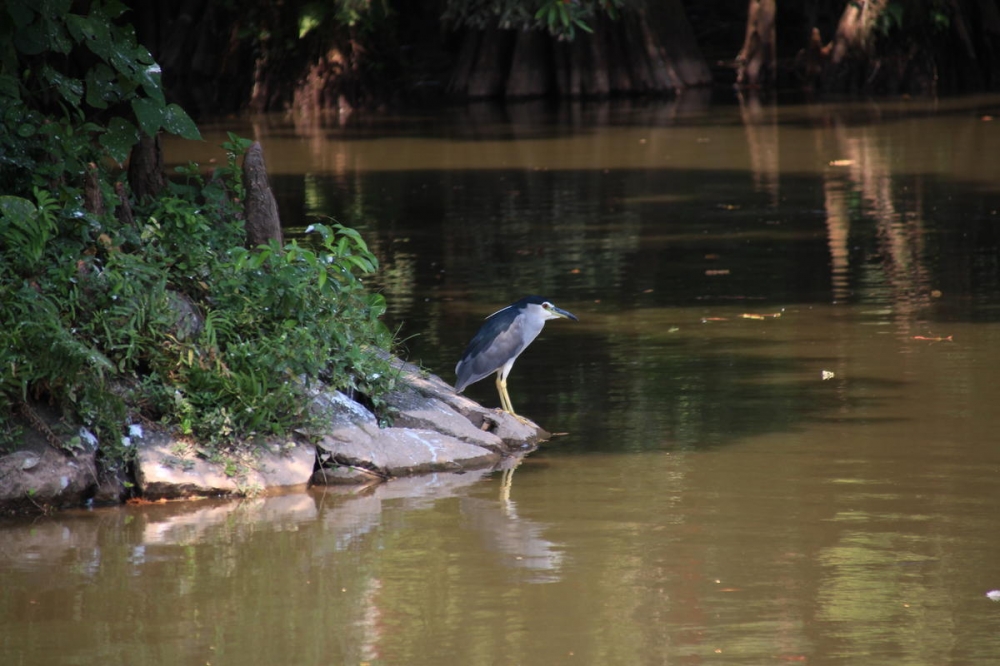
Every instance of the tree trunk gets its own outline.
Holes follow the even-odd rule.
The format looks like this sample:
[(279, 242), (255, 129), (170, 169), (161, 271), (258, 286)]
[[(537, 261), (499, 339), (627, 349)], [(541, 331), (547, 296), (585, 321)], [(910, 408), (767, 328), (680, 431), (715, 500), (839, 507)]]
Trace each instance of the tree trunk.
[(849, 2), (845, 8), (831, 44), (829, 60), (830, 66), (837, 67), (843, 64), (849, 55), (862, 53), (866, 51), (871, 39), (872, 29), (879, 17), (884, 11), (886, 3), (870, 2)]
[(550, 64), (549, 45), (544, 34), (538, 31), (522, 31), (517, 34), (505, 93), (508, 98), (517, 97), (537, 97), (547, 95), (552, 89), (553, 72)]
[(245, 212), (246, 218), (245, 223), (248, 248), (255, 248), (274, 239), (280, 245), (282, 241), (282, 231), (276, 202), (269, 184), (265, 166), (262, 148), (259, 142), (255, 142), (248, 150), (244, 158), (243, 173), (246, 190)]
[(607, 48), (607, 40), (604, 20), (599, 20), (595, 22), (593, 34), (579, 36), (574, 42), (579, 44), (579, 48), (574, 50), (578, 57), (569, 65), (581, 69), (582, 95), (589, 97), (605, 97), (610, 93), (611, 89)]
[(748, 10), (744, 43), (736, 59), (737, 67), (736, 86), (741, 87), (753, 87), (775, 83), (777, 66), (776, 57), (776, 0), (750, 0)]
[(830, 42), (823, 45), (819, 28), (814, 27), (807, 46), (796, 57), (797, 71), (806, 87), (839, 93), (848, 92), (934, 94), (940, 91), (955, 92), (996, 89), (1000, 84), (1000, 11), (995, 0), (942, 0), (933, 4), (915, 0), (867, 0), (862, 2), (848, 2), (841, 13)]
[(98, 170), (96, 164), (89, 162), (84, 178), (84, 209), (91, 213), (97, 217), (103, 216), (106, 211), (106, 208), (101, 191)]
[(602, 14), (591, 22), (592, 33), (579, 31), (573, 41), (560, 41), (543, 31), (517, 32), (506, 30), (466, 31), (448, 88), (451, 94), (472, 98), (493, 97), (538, 97), (548, 95), (564, 97), (604, 97), (617, 94), (664, 94), (689, 86), (704, 85), (711, 82), (709, 70), (698, 48), (679, 0), (671, 0), (658, 6), (657, 27), (642, 6), (629, 5), (616, 21)]
[(672, 81), (660, 81), (660, 85), (664, 87), (672, 85), (676, 88), (685, 88), (705, 86), (712, 84), (712, 73), (702, 53), (684, 8), (679, 0), (668, 0), (647, 3), (648, 28), (652, 30), (654, 40), (657, 45), (657, 55), (667, 66)]
[(159, 135), (151, 137), (143, 133), (139, 141), (132, 149), (128, 167), (128, 182), (136, 199), (140, 201), (147, 197), (155, 198), (164, 187), (166, 183), (164, 172), (162, 150)]
[(477, 55), (484, 33), (483, 31), (471, 31), (466, 31), (446, 89), (447, 94), (451, 96), (465, 96), (468, 91), (472, 75), (475, 68)]
[(511, 44), (513, 40), (513, 32), (491, 28), (481, 33), (474, 69), (470, 74), (467, 95), (472, 98), (496, 97), (504, 93), (510, 67)]

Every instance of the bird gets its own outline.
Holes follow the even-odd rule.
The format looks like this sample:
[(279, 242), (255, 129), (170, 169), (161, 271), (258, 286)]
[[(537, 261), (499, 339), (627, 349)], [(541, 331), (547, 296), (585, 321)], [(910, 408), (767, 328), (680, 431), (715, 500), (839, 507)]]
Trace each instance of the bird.
[(517, 358), (538, 335), (547, 320), (562, 318), (579, 321), (575, 315), (538, 296), (527, 296), (488, 316), (469, 344), (455, 368), (456, 378), (455, 390), (460, 393), (468, 386), (495, 372), (502, 410), (524, 422), (523, 418), (515, 413), (507, 389), (506, 380)]

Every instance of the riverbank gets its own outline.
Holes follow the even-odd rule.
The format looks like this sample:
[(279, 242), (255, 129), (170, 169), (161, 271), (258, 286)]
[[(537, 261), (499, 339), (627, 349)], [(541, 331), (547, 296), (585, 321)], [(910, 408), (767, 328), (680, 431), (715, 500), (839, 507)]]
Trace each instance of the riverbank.
[(0, 457), (0, 513), (48, 511), (90, 504), (116, 504), (135, 496), (152, 501), (252, 495), (312, 485), (374, 485), (395, 478), (446, 471), (455, 472), (495, 468), (534, 449), (549, 434), (535, 424), (521, 422), (506, 413), (485, 408), (460, 394), (440, 378), (395, 358), (391, 365), (398, 374), (397, 388), (385, 397), (394, 424), (381, 428), (374, 414), (361, 404), (338, 391), (319, 388), (313, 391), (311, 408), (321, 426), (258, 442), (243, 455), (205, 457), (196, 441), (153, 426), (132, 429), (128, 444), (136, 448), (135, 464), (128, 479), (100, 479), (98, 444), (79, 437), (79, 447), (59, 446), (27, 427), (24, 448)]

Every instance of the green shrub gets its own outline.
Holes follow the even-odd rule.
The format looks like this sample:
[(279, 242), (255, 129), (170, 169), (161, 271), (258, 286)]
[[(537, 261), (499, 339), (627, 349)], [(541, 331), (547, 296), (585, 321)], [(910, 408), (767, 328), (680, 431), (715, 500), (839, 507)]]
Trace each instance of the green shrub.
[[(196, 139), (198, 130), (180, 108), (166, 103), (159, 85), (159, 69), (128, 27), (115, 22), (126, 9), (117, 1), (11, 0), (0, 8), (0, 117), (8, 131), (0, 132), (0, 389), (0, 417), (38, 401), (54, 405), (66, 418), (68, 448), (94, 435), (107, 466), (123, 465), (132, 450), (124, 439), (132, 422), (156, 421), (175, 426), (209, 444), (227, 446), (258, 434), (284, 433), (308, 419), (309, 391), (318, 381), (367, 395), (376, 406), (393, 381), (387, 363), (372, 349), (392, 346), (392, 337), (379, 320), (385, 302), (365, 290), (361, 278), (378, 266), (357, 232), (338, 225), (315, 225), (310, 243), (245, 249), (242, 210), (244, 188), (237, 162), (250, 142), (230, 135), (227, 163), (206, 177), (196, 165), (185, 166), (158, 197), (135, 201), (120, 165), (143, 133), (169, 132)], [(20, 433), (6, 417), (0, 425), (0, 446), (15, 446)], [(116, 214), (116, 207), (127, 207), (133, 215)]]

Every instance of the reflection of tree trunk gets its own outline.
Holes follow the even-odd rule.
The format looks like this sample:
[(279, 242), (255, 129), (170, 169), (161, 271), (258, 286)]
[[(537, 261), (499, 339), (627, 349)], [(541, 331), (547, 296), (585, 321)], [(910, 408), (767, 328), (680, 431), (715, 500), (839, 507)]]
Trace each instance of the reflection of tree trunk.
[(834, 303), (843, 301), (850, 295), (849, 280), (850, 257), (849, 248), (850, 215), (847, 204), (849, 192), (845, 191), (841, 181), (831, 178), (828, 171), (824, 178), (824, 188), (827, 232), (831, 263), (832, 294)]
[[(862, 204), (861, 214), (874, 219), (880, 246), (881, 263), (895, 310), (905, 320), (916, 311), (927, 304), (930, 298), (927, 269), (923, 260), (923, 213), (918, 199), (911, 210), (901, 210), (894, 195), (894, 179), (890, 158), (876, 133), (868, 128), (850, 129), (839, 126), (836, 131), (839, 162), (847, 169), (849, 186), (838, 185), (832, 172), (825, 188), (827, 195), (828, 230), (833, 254), (835, 244), (845, 243), (850, 216), (848, 206), (852, 192), (860, 193)], [(835, 271), (839, 257), (834, 253), (833, 258)], [(838, 286), (836, 273), (834, 279), (835, 290)]]
[(737, 58), (737, 86), (757, 86), (767, 83), (773, 83), (776, 75), (776, 27), (775, 22), (776, 0), (750, 0), (748, 10), (745, 39)]
[(756, 90), (738, 94), (743, 123), (747, 138), (751, 168), (756, 189), (766, 191), (771, 195), (772, 205), (779, 204), (780, 164), (779, 139), (776, 103), (772, 102), (765, 107)]

